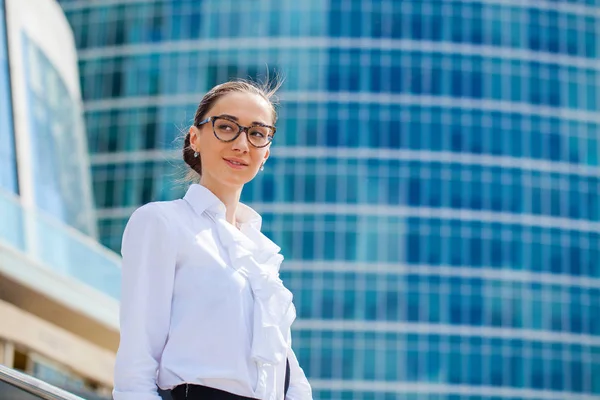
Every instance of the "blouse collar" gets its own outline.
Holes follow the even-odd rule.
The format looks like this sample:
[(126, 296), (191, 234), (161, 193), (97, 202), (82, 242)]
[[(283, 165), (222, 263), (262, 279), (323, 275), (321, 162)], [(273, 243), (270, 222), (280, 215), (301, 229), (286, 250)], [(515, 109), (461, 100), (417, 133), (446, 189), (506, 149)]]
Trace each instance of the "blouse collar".
[[(240, 202), (236, 211), (236, 220), (239, 230), (247, 236), (257, 246), (262, 250), (266, 250), (272, 253), (277, 253), (281, 250), (278, 246), (263, 234), (260, 231), (262, 224), (262, 217), (254, 210), (250, 207)], [(207, 188), (199, 184), (192, 184), (188, 189), (183, 199), (189, 204), (197, 215), (202, 216), (205, 211), (218, 216), (224, 216), (226, 211), (226, 207), (218, 197)]]
[[(202, 215), (206, 210), (218, 215), (221, 214), (225, 214), (226, 210), (225, 206), (219, 198), (207, 188), (199, 184), (192, 184), (185, 195), (184, 198), (190, 205), (198, 215)], [(251, 224), (255, 229), (260, 229), (262, 224), (262, 218), (258, 213), (248, 206), (242, 203), (239, 203), (236, 215), (236, 220), (240, 226), (247, 224)]]

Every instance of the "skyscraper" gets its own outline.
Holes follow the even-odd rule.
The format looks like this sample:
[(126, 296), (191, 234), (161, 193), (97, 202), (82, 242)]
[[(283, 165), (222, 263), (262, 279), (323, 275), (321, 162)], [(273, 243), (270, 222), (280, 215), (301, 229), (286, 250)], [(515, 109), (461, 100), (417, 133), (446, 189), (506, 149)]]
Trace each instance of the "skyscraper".
[(63, 7), (75, 32), (79, 54), (100, 235), (103, 242), (118, 251), (123, 226), (134, 208), (147, 201), (175, 198), (182, 194), (178, 135), (190, 125), (196, 106), (206, 89), (231, 77), (261, 76), (267, 65), (286, 74), (278, 132), (264, 172), (244, 190), (244, 200), (263, 212), (265, 232), (284, 248), (283, 278), (294, 294), (300, 320), (295, 323), (294, 346), (319, 399), (421, 399), (434, 400), (527, 399), (590, 399), (600, 394), (600, 330), (599, 177), (599, 4), (595, 1), (316, 1), (126, 1), (96, 2), (63, 0)]
[[(77, 61), (72, 31), (58, 3), (53, 0), (1, 0), (0, 5), (0, 364), (22, 371), (92, 399), (98, 394), (108, 394), (112, 384), (112, 366), (118, 341), (118, 322), (119, 258), (95, 241), (96, 227)], [(17, 394), (5, 392), (12, 387), (2, 384), (0, 388), (0, 398), (16, 398)]]

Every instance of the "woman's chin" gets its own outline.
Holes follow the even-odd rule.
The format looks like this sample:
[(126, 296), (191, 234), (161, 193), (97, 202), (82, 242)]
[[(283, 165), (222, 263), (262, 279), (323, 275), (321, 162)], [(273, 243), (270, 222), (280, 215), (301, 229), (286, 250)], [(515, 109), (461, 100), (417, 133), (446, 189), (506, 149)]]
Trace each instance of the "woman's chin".
[(248, 172), (243, 174), (240, 173), (228, 173), (220, 179), (221, 182), (229, 186), (240, 187), (251, 181), (255, 176), (249, 176)]

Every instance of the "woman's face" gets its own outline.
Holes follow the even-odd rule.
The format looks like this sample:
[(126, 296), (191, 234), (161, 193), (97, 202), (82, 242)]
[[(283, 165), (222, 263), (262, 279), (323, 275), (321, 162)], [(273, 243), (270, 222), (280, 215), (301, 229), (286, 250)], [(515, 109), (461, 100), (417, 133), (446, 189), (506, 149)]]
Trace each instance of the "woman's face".
[[(269, 157), (270, 145), (262, 148), (256, 148), (249, 143), (245, 132), (242, 132), (233, 142), (222, 142), (214, 135), (212, 122), (208, 122), (199, 127), (190, 127), (190, 146), (201, 155), (202, 171), (201, 184), (206, 185), (225, 185), (239, 188), (253, 179), (256, 175), (261, 165)], [(215, 102), (204, 118), (225, 115), (234, 120), (240, 125), (248, 127), (257, 122), (273, 126), (273, 119), (271, 106), (266, 100), (255, 94), (240, 92), (233, 92), (225, 95)]]

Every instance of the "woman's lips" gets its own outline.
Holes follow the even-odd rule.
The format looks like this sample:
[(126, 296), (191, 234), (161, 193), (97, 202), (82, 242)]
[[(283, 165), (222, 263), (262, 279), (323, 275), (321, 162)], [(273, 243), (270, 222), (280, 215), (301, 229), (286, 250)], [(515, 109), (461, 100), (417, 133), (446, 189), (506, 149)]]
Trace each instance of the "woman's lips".
[(249, 166), (241, 161), (235, 160), (224, 159), (224, 160), (231, 168), (236, 169), (243, 169)]

